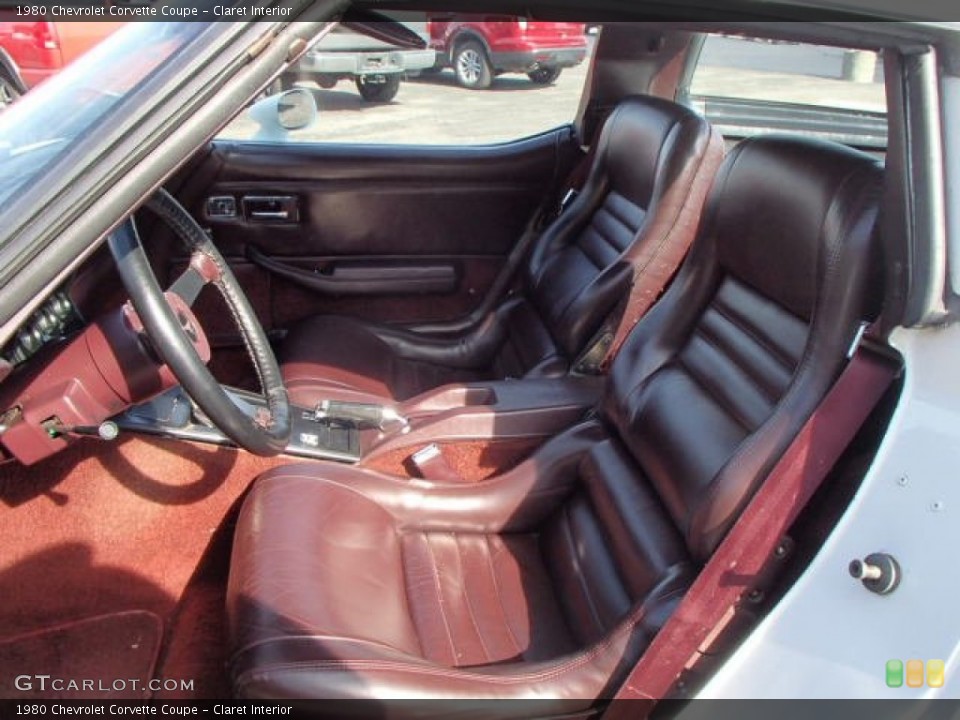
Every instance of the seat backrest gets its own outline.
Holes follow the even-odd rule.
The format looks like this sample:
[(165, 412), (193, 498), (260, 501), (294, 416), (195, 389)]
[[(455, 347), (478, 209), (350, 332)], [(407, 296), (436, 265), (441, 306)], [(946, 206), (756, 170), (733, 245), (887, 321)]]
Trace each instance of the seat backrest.
[(861, 322), (876, 314), (880, 300), (879, 263), (874, 235), (883, 175), (882, 165), (870, 157), (846, 147), (812, 140), (770, 136), (742, 142), (725, 161), (713, 187), (692, 251), (668, 292), (636, 326), (613, 365), (603, 415), (612, 424), (646, 482), (655, 489), (694, 558), (702, 562), (711, 554), (755, 489), (815, 409), (842, 368)]
[[(668, 261), (676, 267), (692, 240), (709, 182), (696, 182), (701, 174), (714, 175), (723, 153), (722, 142), (704, 119), (686, 107), (648, 95), (625, 98), (606, 119), (588, 177), (576, 201), (545, 231), (532, 252), (526, 268), (526, 293), (561, 353), (571, 360), (577, 356), (630, 291), (636, 277), (641, 277), (645, 263)], [(657, 256), (669, 246), (673, 259)]]

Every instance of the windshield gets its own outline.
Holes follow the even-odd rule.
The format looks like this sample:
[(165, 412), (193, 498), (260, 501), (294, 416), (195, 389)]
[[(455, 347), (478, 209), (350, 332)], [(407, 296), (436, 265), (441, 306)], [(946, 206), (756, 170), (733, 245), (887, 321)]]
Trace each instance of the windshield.
[(97, 132), (106, 117), (125, 95), (133, 91), (152, 75), (155, 69), (205, 29), (205, 23), (129, 23), (126, 27), (79, 58), (62, 72), (44, 82), (0, 114), (0, 204), (31, 183), (72, 146), (72, 142), (86, 134)]

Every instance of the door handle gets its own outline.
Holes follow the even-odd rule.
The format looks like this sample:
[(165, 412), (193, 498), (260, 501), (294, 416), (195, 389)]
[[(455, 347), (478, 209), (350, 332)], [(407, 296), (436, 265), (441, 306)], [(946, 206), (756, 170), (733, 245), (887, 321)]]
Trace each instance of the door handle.
[(300, 221), (299, 202), (298, 197), (286, 195), (250, 195), (242, 197), (241, 203), (244, 217), (248, 222), (278, 223), (296, 223)]

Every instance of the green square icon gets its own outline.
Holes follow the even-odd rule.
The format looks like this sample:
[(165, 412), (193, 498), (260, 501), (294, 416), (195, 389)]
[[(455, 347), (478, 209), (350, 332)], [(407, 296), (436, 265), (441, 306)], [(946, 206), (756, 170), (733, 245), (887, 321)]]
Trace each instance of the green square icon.
[(904, 663), (900, 660), (888, 660), (886, 664), (886, 683), (888, 687), (894, 688), (901, 687), (904, 681)]

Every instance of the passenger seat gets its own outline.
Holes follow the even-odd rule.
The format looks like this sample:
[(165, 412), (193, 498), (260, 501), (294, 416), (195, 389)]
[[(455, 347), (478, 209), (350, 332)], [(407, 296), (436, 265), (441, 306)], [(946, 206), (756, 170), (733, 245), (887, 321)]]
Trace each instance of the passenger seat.
[(506, 299), (477, 326), (450, 336), (423, 335), (401, 327), (373, 324), (349, 317), (315, 316), (294, 327), (281, 347), (282, 371), (293, 402), (309, 407), (325, 399), (367, 402), (401, 401), (449, 382), (564, 375), (612, 313), (623, 311), (624, 301), (631, 292), (648, 306), (655, 300), (663, 281), (679, 264), (692, 241), (707, 190), (724, 153), (722, 140), (704, 119), (687, 108), (655, 97), (637, 96), (622, 101), (606, 120), (583, 191), (565, 212), (543, 232), (525, 265), (523, 293)]

